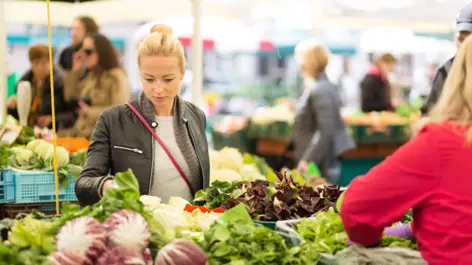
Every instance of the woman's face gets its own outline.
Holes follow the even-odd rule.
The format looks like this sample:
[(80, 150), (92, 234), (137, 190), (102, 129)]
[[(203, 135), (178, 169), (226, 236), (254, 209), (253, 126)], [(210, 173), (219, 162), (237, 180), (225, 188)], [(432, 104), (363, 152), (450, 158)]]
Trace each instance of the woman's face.
[(35, 60), (31, 63), (31, 65), (33, 74), (38, 78), (41, 79), (45, 79), (49, 74), (49, 59), (47, 58), (43, 58)]
[(395, 63), (390, 63), (382, 62), (381, 66), (380, 64), (381, 71), (385, 74), (387, 74), (395, 72), (397, 64)]
[(86, 36), (86, 29), (82, 22), (78, 19), (75, 19), (72, 24), (71, 28), (71, 32), (72, 44), (75, 45), (76, 45), (82, 42)]
[(181, 81), (183, 78), (183, 74), (180, 68), (179, 58), (172, 56), (145, 56), (141, 58), (139, 67), (142, 85), (143, 85), (145, 95), (150, 99), (155, 106), (168, 106), (173, 105), (174, 100), (180, 89)]
[(88, 69), (95, 67), (98, 63), (99, 57), (98, 59), (98, 54), (95, 47), (93, 39), (89, 37), (87, 37), (84, 41), (82, 48), (82, 51), (85, 53), (86, 57), (87, 68), (90, 68)]

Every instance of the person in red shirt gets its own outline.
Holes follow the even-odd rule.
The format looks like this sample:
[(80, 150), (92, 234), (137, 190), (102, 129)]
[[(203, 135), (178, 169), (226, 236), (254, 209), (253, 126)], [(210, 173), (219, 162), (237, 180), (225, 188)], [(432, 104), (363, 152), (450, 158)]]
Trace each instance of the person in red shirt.
[(455, 59), (438, 102), (429, 113), (424, 126), (417, 135), (384, 161), (372, 169), (368, 173), (353, 180), (345, 193), (340, 214), (346, 231), (351, 241), (364, 246), (374, 246), (380, 243), (385, 228), (399, 221), (409, 209), (413, 209), (413, 222), (409, 225), (399, 227), (400, 233), (409, 237), (408, 230), (416, 238), (420, 252), (429, 265), (443, 265), (447, 264), (462, 265), (472, 265), (472, 129), (470, 125), (472, 121), (472, 37), (468, 37), (459, 51)]

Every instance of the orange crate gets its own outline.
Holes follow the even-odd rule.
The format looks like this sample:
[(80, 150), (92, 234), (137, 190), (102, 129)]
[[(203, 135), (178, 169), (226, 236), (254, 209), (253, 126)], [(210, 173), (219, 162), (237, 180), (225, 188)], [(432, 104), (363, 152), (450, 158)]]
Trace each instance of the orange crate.
[[(57, 145), (63, 146), (65, 148), (70, 152), (74, 152), (78, 151), (82, 149), (87, 149), (90, 143), (89, 141), (84, 138), (57, 138)], [(52, 139), (46, 141), (53, 143)]]

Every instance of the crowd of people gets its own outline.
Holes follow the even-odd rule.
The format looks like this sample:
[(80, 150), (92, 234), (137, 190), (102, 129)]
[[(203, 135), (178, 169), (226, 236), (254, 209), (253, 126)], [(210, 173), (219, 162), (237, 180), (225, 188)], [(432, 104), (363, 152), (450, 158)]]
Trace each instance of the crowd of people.
[[(56, 126), (59, 136), (66, 137), (77, 137), (90, 138), (95, 124), (102, 111), (110, 107), (127, 102), (130, 98), (131, 86), (124, 70), (119, 61), (119, 56), (109, 39), (99, 32), (99, 27), (92, 17), (80, 16), (73, 20), (71, 28), (72, 44), (61, 52), (58, 62), (53, 64), (55, 114)], [(43, 128), (51, 127), (52, 121), (51, 109), (49, 49), (46, 45), (38, 44), (29, 48), (29, 59), (31, 67), (20, 79), (20, 81), (27, 81), (31, 84), (32, 92), (32, 103), (28, 119), (28, 125)], [(7, 100), (8, 114), (18, 118), (17, 105), (17, 96), (12, 96)]]

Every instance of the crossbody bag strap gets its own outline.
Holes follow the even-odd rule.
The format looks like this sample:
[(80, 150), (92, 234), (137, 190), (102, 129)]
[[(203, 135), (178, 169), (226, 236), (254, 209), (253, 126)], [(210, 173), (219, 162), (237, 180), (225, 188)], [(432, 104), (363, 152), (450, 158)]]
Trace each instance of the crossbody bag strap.
[(145, 126), (152, 135), (156, 140), (174, 165), (177, 170), (188, 186), (192, 194), (194, 194), (194, 192), (193, 187), (181, 168), (164, 143), (144, 118), (136, 109), (132, 104), (128, 103), (126, 103), (129, 108), (134, 112), (139, 119)]

